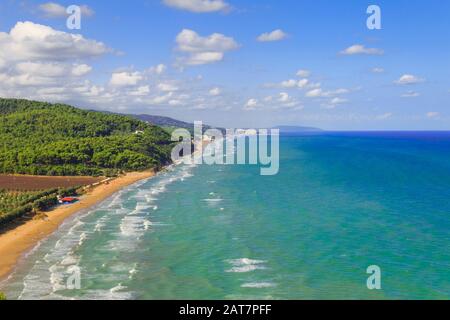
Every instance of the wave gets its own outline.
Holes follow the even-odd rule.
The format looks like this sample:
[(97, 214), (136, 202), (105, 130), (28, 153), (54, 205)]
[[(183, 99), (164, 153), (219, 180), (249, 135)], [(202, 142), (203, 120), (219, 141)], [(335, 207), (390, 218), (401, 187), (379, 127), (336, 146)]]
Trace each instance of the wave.
[(204, 199), (201, 201), (212, 203), (222, 202), (224, 200), (219, 198), (218, 198), (216, 199)]
[(248, 283), (244, 283), (243, 285), (240, 286), (243, 288), (268, 288), (275, 287), (276, 285), (275, 283), (267, 282), (252, 282)]
[(138, 238), (142, 235), (145, 230), (145, 228), (144, 224), (145, 220), (143, 217), (135, 216), (127, 216), (122, 219), (122, 220), (119, 227), (121, 231), (121, 234), (128, 237), (133, 237)]
[(249, 265), (262, 264), (266, 263), (268, 261), (260, 260), (255, 260), (247, 258), (242, 258), (240, 259), (235, 259), (225, 261), (235, 266)]
[(120, 283), (118, 285), (108, 290), (103, 290), (99, 289), (95, 290), (87, 290), (87, 292), (82, 295), (81, 299), (86, 300), (128, 300), (133, 299), (133, 293), (125, 290), (128, 288)]
[[(116, 266), (121, 253), (135, 251), (140, 243), (143, 235), (155, 226), (162, 226), (166, 224), (151, 221), (150, 216), (159, 208), (157, 204), (158, 199), (157, 195), (167, 191), (168, 185), (192, 176), (192, 170), (195, 166), (183, 166), (171, 167), (167, 172), (160, 173), (154, 179), (141, 182), (123, 189), (93, 208), (65, 222), (57, 232), (38, 246), (28, 255), (28, 259), (34, 259), (33, 264), (28, 267), (25, 275), (18, 274), (10, 281), (17, 281), (17, 294), (19, 299), (66, 299), (68, 271), (74, 265), (82, 270), (83, 287), (78, 291), (69, 293), (71, 297), (75, 294), (76, 298), (83, 299), (132, 299), (133, 295), (126, 286), (125, 282), (131, 280), (138, 271), (137, 262), (127, 261), (127, 266), (122, 269), (113, 270), (111, 264)], [(86, 244), (98, 243), (99, 248), (84, 259), (81, 258), (83, 251), (88, 248)], [(131, 209), (126, 207), (130, 200), (135, 202), (135, 207)], [(124, 281), (109, 289), (105, 289), (115, 281)], [(105, 250), (114, 255), (105, 259)], [(99, 234), (105, 230), (109, 233)], [(97, 289), (100, 284), (102, 289)], [(91, 265), (98, 260), (97, 264)]]
[(235, 259), (225, 261), (232, 265), (232, 267), (225, 272), (232, 273), (245, 273), (254, 271), (259, 270), (263, 270), (267, 268), (263, 265), (267, 262), (263, 260), (257, 260), (246, 258), (243, 258), (239, 259)]
[(135, 263), (132, 269), (130, 269), (128, 273), (129, 273), (129, 279), (133, 279), (134, 275), (138, 273), (137, 264), (138, 263)]

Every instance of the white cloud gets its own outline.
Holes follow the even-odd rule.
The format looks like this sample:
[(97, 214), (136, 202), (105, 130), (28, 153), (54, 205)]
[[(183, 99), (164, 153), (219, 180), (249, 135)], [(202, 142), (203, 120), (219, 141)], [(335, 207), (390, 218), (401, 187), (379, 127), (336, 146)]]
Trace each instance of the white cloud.
[(306, 93), (305, 96), (311, 98), (323, 97), (324, 95), (324, 93), (322, 89), (321, 88), (318, 88), (311, 90)]
[(172, 99), (168, 101), (168, 104), (171, 106), (178, 106), (183, 105), (183, 102), (180, 100), (174, 99)]
[(202, 65), (221, 61), (224, 57), (225, 52), (237, 49), (239, 46), (233, 38), (217, 33), (212, 34), (206, 37), (201, 36), (193, 30), (184, 29), (176, 36), (177, 49), (187, 55), (180, 59), (184, 65)]
[(84, 64), (80, 64), (78, 65), (74, 65), (73, 70), (72, 68), (72, 73), (74, 76), (78, 76), (78, 77), (86, 75), (92, 71), (92, 67), (88, 65)]
[(138, 84), (143, 78), (142, 74), (139, 72), (116, 72), (112, 74), (110, 81), (110, 85), (113, 86), (119, 87), (130, 86), (134, 86)]
[(39, 5), (39, 9), (44, 12), (46, 16), (51, 17), (64, 17), (67, 15), (66, 12), (66, 7), (63, 6), (59, 4), (51, 2), (50, 2)]
[(151, 73), (157, 74), (159, 75), (163, 74), (167, 70), (167, 66), (163, 64), (159, 64), (155, 66), (148, 69), (150, 70), (147, 70)]
[(396, 81), (395, 82), (396, 84), (401, 85), (410, 85), (419, 83), (424, 82), (424, 79), (420, 78), (417, 76), (409, 74), (404, 74)]
[(168, 101), (173, 100), (172, 98), (174, 94), (173, 92), (169, 92), (169, 93), (159, 96), (157, 96), (151, 97), (145, 100), (145, 103), (147, 103), (151, 105), (160, 105), (166, 103), (168, 103)]
[(281, 92), (276, 95), (271, 95), (261, 98), (261, 101), (256, 98), (249, 99), (244, 106), (244, 110), (250, 111), (263, 109), (267, 111), (272, 110), (272, 111), (281, 109), (285, 110), (294, 111), (301, 110), (305, 107), (302, 106), (300, 101), (286, 92)]
[(67, 65), (60, 63), (53, 63), (45, 62), (47, 63), (31, 62), (23, 62), (16, 64), (15, 69), (20, 74), (26, 74), (32, 76), (55, 77), (60, 77), (66, 75), (69, 71)]
[(302, 70), (297, 70), (299, 71), (295, 74), (298, 76), (304, 78), (309, 78), (311, 74), (312, 73), (308, 70), (306, 70), (300, 69)]
[(259, 36), (258, 36), (257, 40), (260, 42), (268, 42), (279, 41), (284, 39), (287, 38), (288, 35), (283, 31), (280, 29), (278, 29), (268, 33), (264, 33)]
[(298, 81), (298, 84), (297, 84), (299, 88), (303, 88), (307, 86), (309, 84), (309, 80), (307, 79), (302, 79)]
[(337, 97), (336, 97), (332, 99), (327, 103), (322, 105), (327, 109), (333, 109), (337, 107), (337, 106), (348, 102), (348, 100), (343, 98)]
[(293, 110), (299, 110), (303, 109), (303, 106), (301, 106), (299, 101), (293, 97), (291, 96), (286, 92), (280, 92), (275, 100), (273, 96), (268, 96), (263, 99), (265, 103), (265, 107), (268, 107), (274, 110), (282, 108), (284, 109)]
[(174, 83), (166, 82), (161, 82), (163, 83), (159, 83), (157, 87), (158, 87), (159, 90), (165, 92), (169, 92), (178, 91), (179, 89)]
[[(39, 5), (39, 9), (44, 13), (46, 17), (53, 18), (57, 18), (66, 17), (69, 15), (66, 11), (66, 7), (60, 4), (52, 2), (48, 2), (43, 4)], [(96, 13), (91, 8), (86, 5), (81, 5), (83, 6), (80, 6), (82, 16), (85, 16), (89, 17), (94, 15)]]
[[(237, 101), (231, 101), (232, 97), (223, 97), (219, 99), (205, 91), (203, 86), (198, 86), (199, 81), (196, 77), (192, 78), (186, 75), (186, 79), (171, 78), (170, 74), (161, 78), (157, 71), (164, 69), (158, 66), (138, 71), (122, 68), (112, 73), (110, 77), (105, 84), (95, 84), (81, 76), (88, 74), (92, 67), (86, 64), (80, 63), (75, 64), (68, 61), (27, 61), (9, 64), (7, 69), (0, 71), (0, 96), (7, 97), (17, 97), (54, 102), (61, 102), (79, 105), (87, 105), (102, 109), (118, 112), (130, 112), (135, 108), (142, 111), (142, 108), (162, 108), (168, 106), (181, 106), (191, 109), (207, 109), (224, 110), (233, 105)], [(212, 90), (211, 93), (217, 93), (217, 90)]]
[(256, 99), (252, 98), (248, 100), (244, 107), (245, 110), (249, 110), (250, 111), (255, 109), (258, 105), (258, 100)]
[(54, 28), (26, 21), (28, 22), (17, 22), (15, 26), (11, 29), (9, 33), (0, 32), (0, 57), (7, 61), (22, 61), (35, 59), (42, 60), (55, 60), (59, 61), (63, 60), (87, 58), (101, 55), (111, 51), (103, 43), (92, 40), (86, 39), (81, 35), (68, 33), (52, 29)]
[(201, 65), (219, 62), (223, 60), (224, 56), (224, 53), (220, 52), (203, 52), (199, 53), (195, 53), (191, 54), (188, 58), (184, 60), (185, 64), (194, 66), (197, 65)]
[(135, 96), (145, 96), (149, 94), (150, 92), (150, 87), (147, 85), (143, 85), (145, 86), (140, 86), (136, 89), (129, 92), (130, 95)]
[(334, 105), (346, 103), (348, 100), (342, 98), (336, 97), (334, 98), (329, 102)]
[(428, 112), (426, 115), (427, 118), (434, 119), (438, 118), (440, 115), (440, 113), (436, 112)]
[(340, 52), (340, 54), (347, 55), (363, 55), (361, 54), (370, 55), (383, 55), (384, 53), (385, 52), (381, 49), (375, 48), (367, 48), (363, 45), (357, 44), (351, 46)]
[(284, 92), (283, 92), (279, 94), (279, 98), (278, 101), (281, 102), (288, 102), (290, 99), (290, 97), (288, 93)]
[(182, 10), (185, 10), (196, 13), (207, 13), (221, 11), (228, 11), (230, 8), (229, 4), (222, 0), (163, 0), (164, 4), (171, 7)]
[(281, 86), (285, 88), (292, 88), (297, 87), (298, 83), (298, 81), (294, 79), (289, 79), (291, 80), (288, 80), (281, 82)]
[(280, 83), (280, 86), (284, 88), (302, 88), (306, 87), (309, 83), (309, 80), (307, 79), (296, 80), (294, 79), (289, 79), (291, 80), (287, 80)]
[(210, 91), (209, 89), (209, 95), (213, 96), (217, 96), (221, 94), (221, 89), (217, 87), (214, 88), (213, 87)]
[(24, 62), (10, 62), (8, 68), (0, 71), (0, 90), (4, 90), (16, 92), (15, 96), (21, 96), (20, 91), (32, 90), (32, 87), (36, 87), (37, 91), (46, 89), (44, 87), (49, 87), (51, 92), (55, 92), (54, 87), (76, 82), (82, 77), (89, 73), (93, 69), (89, 65), (83, 64), (73, 64), (65, 62), (55, 61), (28, 61)]
[(409, 91), (401, 95), (401, 97), (406, 98), (412, 98), (420, 96), (420, 93), (413, 91)]
[(319, 86), (309, 91), (305, 94), (306, 97), (313, 98), (331, 97), (335, 96), (349, 93), (350, 91), (349, 89), (341, 88), (335, 90), (325, 91), (320, 87), (320, 83)]

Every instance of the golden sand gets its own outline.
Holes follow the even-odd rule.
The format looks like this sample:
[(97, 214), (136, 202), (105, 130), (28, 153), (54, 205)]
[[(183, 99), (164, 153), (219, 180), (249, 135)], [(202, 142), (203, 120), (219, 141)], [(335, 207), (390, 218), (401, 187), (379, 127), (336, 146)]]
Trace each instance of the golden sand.
[(138, 181), (149, 178), (156, 174), (152, 171), (130, 173), (108, 182), (107, 184), (102, 184), (96, 187), (80, 198), (80, 201), (72, 205), (58, 206), (53, 210), (46, 212), (47, 216), (45, 219), (38, 219), (30, 220), (14, 229), (5, 232), (0, 234), (0, 279), (6, 277), (14, 268), (21, 256), (32, 248), (41, 240), (45, 238), (55, 231), (67, 218), (102, 201), (121, 189)]

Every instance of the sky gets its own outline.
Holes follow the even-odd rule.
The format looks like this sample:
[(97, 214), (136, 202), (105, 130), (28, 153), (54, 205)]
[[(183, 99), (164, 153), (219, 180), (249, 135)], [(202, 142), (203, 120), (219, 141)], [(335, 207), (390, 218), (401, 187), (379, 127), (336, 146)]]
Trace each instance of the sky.
[[(186, 121), (201, 121), (213, 125), (230, 128), (261, 128), (283, 125), (313, 126), (329, 130), (450, 130), (450, 2), (438, 0), (371, 0), (187, 0), (69, 1), (52, 2), (23, 0), (0, 0), (0, 96), (31, 99), (70, 104), (82, 108), (127, 113), (163, 115)], [(66, 7), (76, 4), (81, 9), (81, 29), (68, 29)], [(381, 29), (369, 29), (367, 24), (369, 5), (378, 5)]]

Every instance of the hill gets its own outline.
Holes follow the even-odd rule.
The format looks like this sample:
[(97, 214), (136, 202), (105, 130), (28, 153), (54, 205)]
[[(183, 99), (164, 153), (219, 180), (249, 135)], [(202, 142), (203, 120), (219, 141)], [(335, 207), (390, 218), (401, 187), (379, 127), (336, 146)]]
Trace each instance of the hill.
[[(183, 128), (189, 130), (193, 135), (194, 128), (194, 124), (174, 119), (169, 117), (140, 114), (142, 115), (130, 115), (132, 117), (163, 128), (170, 132), (178, 128)], [(203, 125), (203, 131), (205, 131), (216, 127), (214, 127), (204, 124)], [(224, 134), (226, 129), (221, 128), (216, 128), (223, 132)]]
[(171, 143), (169, 134), (161, 128), (133, 118), (128, 116), (83, 110), (67, 105), (15, 99), (0, 99), (0, 138), (2, 142), (0, 146), (0, 173), (11, 173), (41, 175), (108, 175), (123, 171), (140, 170), (150, 168), (158, 168), (165, 164), (170, 162)]
[(156, 116), (150, 115), (143, 114), (139, 115), (129, 115), (135, 118), (149, 123), (158, 126), (165, 128), (184, 128), (190, 130), (192, 130), (194, 125), (191, 123), (186, 122), (173, 119), (173, 118), (161, 116)]

